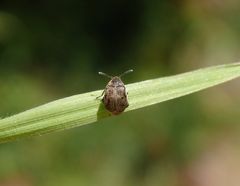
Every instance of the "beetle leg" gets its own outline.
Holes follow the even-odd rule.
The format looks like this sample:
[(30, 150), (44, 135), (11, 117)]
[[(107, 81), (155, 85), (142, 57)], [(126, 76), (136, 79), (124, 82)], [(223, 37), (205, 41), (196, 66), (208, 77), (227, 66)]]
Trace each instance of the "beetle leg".
[(105, 92), (105, 89), (104, 89), (101, 95), (95, 98), (97, 99), (103, 96)]

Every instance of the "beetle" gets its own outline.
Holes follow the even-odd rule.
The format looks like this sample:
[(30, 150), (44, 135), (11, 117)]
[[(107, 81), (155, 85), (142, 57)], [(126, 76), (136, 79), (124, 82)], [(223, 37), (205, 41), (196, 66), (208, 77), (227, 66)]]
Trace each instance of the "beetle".
[(101, 72), (99, 72), (99, 75), (102, 75), (107, 77), (111, 79), (107, 84), (104, 90), (101, 95), (96, 98), (98, 98), (103, 96), (102, 101), (106, 109), (114, 115), (117, 115), (123, 112), (129, 105), (127, 97), (127, 93), (126, 88), (124, 84), (121, 79), (122, 76), (134, 71), (131, 69), (126, 71), (125, 72), (118, 76), (111, 76), (105, 73)]

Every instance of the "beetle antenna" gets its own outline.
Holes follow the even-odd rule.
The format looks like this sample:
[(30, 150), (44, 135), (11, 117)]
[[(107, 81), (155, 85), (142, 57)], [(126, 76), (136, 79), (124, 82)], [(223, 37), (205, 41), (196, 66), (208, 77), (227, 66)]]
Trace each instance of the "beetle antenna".
[(126, 71), (120, 75), (118, 76), (121, 77), (129, 73), (133, 72), (133, 70), (131, 69)]
[(107, 74), (102, 72), (98, 72), (98, 74), (109, 78), (112, 79), (113, 77)]

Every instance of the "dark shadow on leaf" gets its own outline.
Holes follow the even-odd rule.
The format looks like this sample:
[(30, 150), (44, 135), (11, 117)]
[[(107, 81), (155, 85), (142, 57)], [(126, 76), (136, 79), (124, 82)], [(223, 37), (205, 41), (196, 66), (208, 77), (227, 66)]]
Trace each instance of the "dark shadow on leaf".
[(106, 110), (104, 105), (103, 104), (101, 100), (101, 104), (100, 102), (97, 113), (97, 120), (111, 116), (111, 113), (110, 113)]

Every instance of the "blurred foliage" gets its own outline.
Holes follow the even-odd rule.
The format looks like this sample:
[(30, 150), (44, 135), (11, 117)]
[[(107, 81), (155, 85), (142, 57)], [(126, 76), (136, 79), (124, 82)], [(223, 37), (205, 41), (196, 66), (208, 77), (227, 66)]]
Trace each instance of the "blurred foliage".
[[(102, 71), (114, 75), (131, 68), (135, 70), (133, 75), (125, 78), (125, 82), (131, 82), (174, 74), (210, 65), (238, 61), (240, 45), (240, 2), (236, 0), (170, 1), (165, 0), (156, 2), (152, 0), (128, 1), (79, 1), (75, 0), (65, 1), (2, 1), (0, 3), (0, 117), (4, 117), (62, 97), (103, 88), (107, 81), (98, 76), (97, 72)], [(18, 185), (61, 186), (65, 185), (104, 186), (132, 185), (145, 186), (169, 185), (219, 186), (224, 185), (226, 178), (238, 185), (240, 175), (239, 151), (239, 81), (233, 82), (192, 95), (161, 104), (107, 119), (94, 124), (65, 132), (42, 136), (0, 145), (0, 186)], [(213, 170), (221, 170), (221, 177)]]

